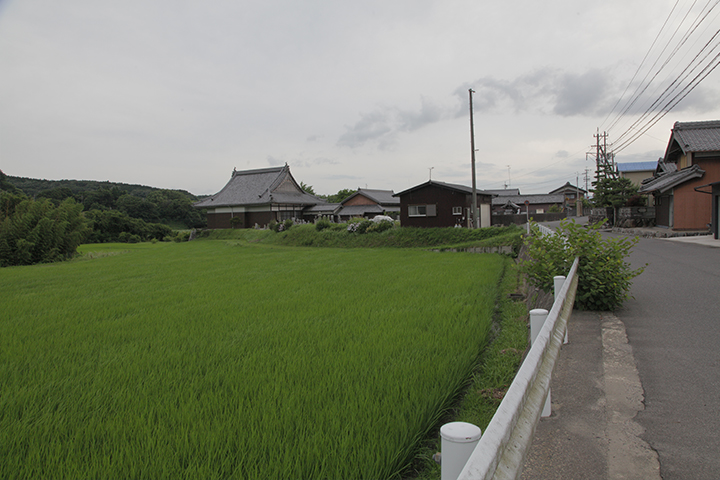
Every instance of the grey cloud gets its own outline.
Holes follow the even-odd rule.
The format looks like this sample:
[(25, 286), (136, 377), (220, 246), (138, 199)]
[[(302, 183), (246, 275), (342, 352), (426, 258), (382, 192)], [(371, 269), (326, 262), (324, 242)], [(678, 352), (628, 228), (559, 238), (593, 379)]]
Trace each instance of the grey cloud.
[(405, 131), (415, 131), (429, 124), (435, 123), (444, 118), (445, 114), (443, 109), (426, 98), (422, 96), (420, 110), (417, 112), (406, 110), (398, 112), (399, 121), (400, 121), (399, 129)]
[(322, 157), (311, 159), (306, 160), (300, 159), (289, 162), (293, 167), (304, 168), (311, 168), (315, 166), (322, 165), (336, 165), (340, 163), (339, 161), (328, 158)]
[(456, 89), (454, 93), (461, 101), (462, 107), (457, 111), (457, 116), (466, 115), (469, 98), (467, 89), (471, 88), (476, 92), (473, 96), (474, 110), (480, 113), (495, 113), (501, 111), (511, 111), (516, 113), (528, 111), (557, 114), (563, 116), (588, 115), (596, 114), (604, 108), (603, 100), (607, 97), (609, 86), (609, 74), (602, 70), (593, 69), (581, 74), (568, 73), (555, 69), (543, 68), (510, 80), (503, 80), (492, 77), (483, 77), (471, 83), (464, 84)]
[(697, 87), (683, 99), (673, 110), (676, 111), (684, 111), (689, 110), (703, 113), (713, 111), (720, 102), (720, 93), (715, 89), (711, 88), (704, 84)]
[(284, 164), (285, 163), (284, 161), (269, 155), (267, 157), (267, 161), (270, 166), (279, 166)]
[(606, 75), (603, 71), (594, 69), (580, 75), (570, 74), (563, 74), (556, 80), (554, 93), (555, 97), (555, 101), (554, 112), (562, 116), (571, 116), (596, 113), (599, 106), (603, 98), (605, 98), (608, 87), (608, 79)]
[(390, 116), (385, 108), (370, 113), (362, 115), (360, 120), (355, 125), (348, 127), (346, 132), (338, 139), (337, 145), (354, 148), (364, 145), (366, 142), (379, 139), (388, 135), (392, 132), (391, 121)]
[(384, 150), (390, 149), (394, 144), (397, 132), (412, 132), (452, 116), (452, 110), (438, 105), (426, 97), (422, 97), (420, 106), (418, 110), (402, 109), (391, 107), (378, 107), (375, 111), (363, 114), (358, 122), (351, 126), (346, 126), (346, 131), (339, 139), (337, 143), (340, 146), (355, 148), (363, 145), (368, 142), (377, 142), (379, 149)]

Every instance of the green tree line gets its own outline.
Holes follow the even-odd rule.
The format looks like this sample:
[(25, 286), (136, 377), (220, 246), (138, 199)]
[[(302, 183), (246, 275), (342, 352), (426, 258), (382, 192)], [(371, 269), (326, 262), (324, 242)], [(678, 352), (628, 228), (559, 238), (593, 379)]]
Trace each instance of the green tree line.
[(203, 211), (193, 208), (193, 204), (199, 199), (188, 192), (180, 190), (157, 189), (152, 187), (106, 182), (68, 180), (56, 181), (22, 178), (3, 175), (4, 190), (17, 192), (19, 191), (36, 200), (45, 198), (57, 205), (70, 198), (81, 204), (86, 212), (94, 210), (116, 210), (133, 218), (152, 223), (163, 223), (178, 228), (203, 228), (206, 224), (206, 217)]
[(167, 240), (175, 237), (172, 228), (163, 222), (170, 221), (190, 227), (204, 227), (204, 218), (192, 205), (192, 200), (181, 192), (169, 190), (154, 190), (145, 199), (131, 195), (117, 187), (99, 189), (75, 194), (67, 187), (58, 187), (37, 193), (33, 198), (26, 195), (0, 171), (0, 266), (11, 266), (53, 262), (73, 257), (80, 243), (127, 242), (136, 242), (152, 240)]

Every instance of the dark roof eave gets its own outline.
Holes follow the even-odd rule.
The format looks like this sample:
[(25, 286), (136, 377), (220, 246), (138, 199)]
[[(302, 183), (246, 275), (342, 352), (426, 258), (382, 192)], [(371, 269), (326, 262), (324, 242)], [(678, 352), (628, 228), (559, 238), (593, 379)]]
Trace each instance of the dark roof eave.
[[(471, 187), (467, 187), (462, 185), (458, 185), (435, 181), (430, 180), (430, 181), (420, 184), (400, 192), (393, 194), (393, 197), (399, 197), (403, 195), (420, 189), (429, 186), (434, 186), (445, 189), (455, 191), (466, 194), (472, 194), (472, 190)], [(479, 195), (493, 196), (493, 194), (476, 188), (476, 193)]]

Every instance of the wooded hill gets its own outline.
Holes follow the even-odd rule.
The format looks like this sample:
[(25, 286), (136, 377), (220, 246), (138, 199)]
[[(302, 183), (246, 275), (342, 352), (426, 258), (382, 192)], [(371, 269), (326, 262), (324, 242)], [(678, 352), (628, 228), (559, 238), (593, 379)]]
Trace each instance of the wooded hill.
[[(37, 179), (22, 177), (17, 177), (6, 175), (5, 180), (10, 184), (19, 189), (27, 195), (31, 197), (35, 197), (40, 193), (62, 188), (66, 188), (76, 195), (88, 191), (92, 191), (104, 189), (111, 189), (116, 187), (132, 195), (145, 198), (152, 193), (163, 189), (147, 186), (106, 181), (78, 180), (53, 180)], [(201, 197), (197, 197), (190, 193), (184, 190), (177, 190), (173, 189), (172, 191), (178, 192), (188, 197), (193, 201), (198, 201)]]
[(205, 214), (192, 206), (199, 198), (184, 190), (171, 190), (139, 185), (105, 181), (71, 180), (48, 180), (9, 176), (0, 171), (0, 189), (12, 193), (23, 194), (34, 200), (48, 199), (56, 205), (71, 197), (75, 202), (83, 205), (83, 210), (89, 215), (92, 211), (117, 212), (148, 223), (162, 223), (177, 229), (205, 227), (206, 223)]

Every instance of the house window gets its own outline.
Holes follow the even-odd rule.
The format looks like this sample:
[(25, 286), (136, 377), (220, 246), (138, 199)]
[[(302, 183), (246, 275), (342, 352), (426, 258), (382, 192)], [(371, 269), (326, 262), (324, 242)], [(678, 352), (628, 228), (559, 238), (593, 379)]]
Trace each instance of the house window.
[(538, 214), (542, 214), (544, 213), (544, 209), (542, 208), (538, 208), (535, 213)]
[(452, 214), (455, 215), (462, 215), (462, 207), (460, 206), (456, 206), (452, 208)]
[(427, 206), (425, 205), (410, 205), (408, 208), (408, 215), (412, 217), (413, 216), (427, 216)]
[(432, 217), (436, 216), (436, 207), (435, 203), (430, 205), (408, 205), (408, 215), (411, 217)]

